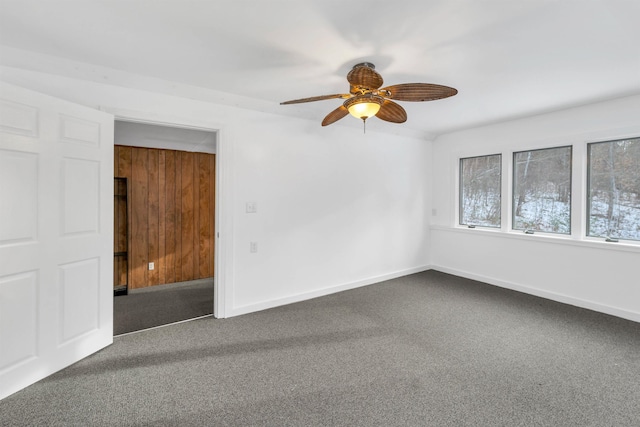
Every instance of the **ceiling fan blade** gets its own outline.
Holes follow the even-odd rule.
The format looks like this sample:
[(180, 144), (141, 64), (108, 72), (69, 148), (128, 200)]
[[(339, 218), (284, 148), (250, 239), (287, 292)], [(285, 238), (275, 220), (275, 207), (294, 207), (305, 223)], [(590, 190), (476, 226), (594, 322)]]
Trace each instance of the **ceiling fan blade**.
[(366, 88), (373, 90), (380, 88), (383, 84), (383, 80), (380, 74), (374, 70), (372, 64), (364, 63), (356, 65), (348, 74), (347, 79), (352, 87), (357, 86)]
[(382, 96), (391, 99), (403, 101), (429, 101), (441, 99), (456, 95), (458, 92), (455, 88), (439, 85), (423, 83), (410, 83), (406, 84), (400, 84), (386, 87), (379, 90)]
[(326, 126), (331, 124), (343, 118), (347, 115), (349, 114), (347, 108), (342, 105), (341, 106), (331, 112), (326, 116), (322, 122), (322, 126)]
[(330, 99), (344, 98), (346, 99), (352, 96), (348, 94), (333, 94), (331, 95), (325, 95), (312, 97), (293, 100), (282, 102), (281, 101), (280, 105), (284, 105), (302, 103), (311, 102)]
[(376, 117), (385, 121), (396, 123), (402, 123), (407, 120), (407, 116), (406, 112), (403, 107), (396, 103), (387, 99), (385, 100), (380, 109), (376, 115)]

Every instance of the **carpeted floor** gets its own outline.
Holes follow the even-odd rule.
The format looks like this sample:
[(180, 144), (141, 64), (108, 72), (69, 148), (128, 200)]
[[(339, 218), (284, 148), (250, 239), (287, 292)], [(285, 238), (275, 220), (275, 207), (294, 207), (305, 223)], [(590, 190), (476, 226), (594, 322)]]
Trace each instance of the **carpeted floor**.
[(640, 426), (640, 324), (433, 271), (429, 271), (284, 307), (222, 320), (207, 318), (115, 338), (114, 345), (0, 402), (0, 419), (3, 426), (41, 425), (76, 426), (431, 426)]
[(114, 335), (118, 335), (208, 315), (213, 313), (213, 301), (214, 285), (213, 278), (129, 290), (129, 295), (122, 295), (114, 297)]

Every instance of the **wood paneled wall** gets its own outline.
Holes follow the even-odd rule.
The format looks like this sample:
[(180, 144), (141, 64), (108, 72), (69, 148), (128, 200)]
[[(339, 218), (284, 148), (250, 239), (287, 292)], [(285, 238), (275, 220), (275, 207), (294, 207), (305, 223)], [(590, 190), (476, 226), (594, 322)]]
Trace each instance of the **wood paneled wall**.
[[(114, 151), (114, 176), (128, 178), (129, 192), (128, 206), (129, 218), (129, 289), (150, 286), (213, 277), (214, 267), (215, 155), (210, 154), (121, 146), (116, 145)], [(148, 262), (155, 262), (155, 270), (148, 270)]]

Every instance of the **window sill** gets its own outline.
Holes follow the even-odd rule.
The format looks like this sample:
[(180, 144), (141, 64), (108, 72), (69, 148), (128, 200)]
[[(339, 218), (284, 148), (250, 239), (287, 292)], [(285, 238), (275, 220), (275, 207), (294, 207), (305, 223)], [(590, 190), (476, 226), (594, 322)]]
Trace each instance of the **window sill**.
[(499, 229), (483, 228), (479, 227), (475, 228), (469, 228), (465, 226), (453, 226), (431, 225), (430, 229), (450, 232), (463, 233), (472, 233), (488, 236), (509, 239), (515, 239), (533, 241), (544, 243), (558, 244), (572, 246), (628, 252), (640, 253), (640, 242), (636, 243), (632, 243), (629, 241), (609, 242), (605, 242), (604, 238), (600, 239), (592, 238), (588, 237), (578, 238), (566, 235), (554, 235), (546, 233), (532, 234), (526, 234), (521, 231), (503, 231)]

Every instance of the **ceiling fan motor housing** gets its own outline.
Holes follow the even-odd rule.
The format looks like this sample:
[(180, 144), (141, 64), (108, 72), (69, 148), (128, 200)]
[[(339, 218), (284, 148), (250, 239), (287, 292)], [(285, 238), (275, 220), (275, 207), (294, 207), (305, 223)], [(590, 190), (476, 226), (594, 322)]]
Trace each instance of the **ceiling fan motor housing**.
[(373, 69), (375, 69), (375, 65), (373, 63), (367, 62), (363, 62), (361, 63), (355, 64), (353, 67), (353, 69), (360, 67), (367, 67)]
[(383, 83), (383, 79), (379, 73), (375, 70), (375, 66), (371, 63), (366, 62), (362, 63), (356, 64), (348, 74), (347, 79), (351, 86), (350, 92), (353, 94), (365, 94), (373, 91), (381, 87)]

